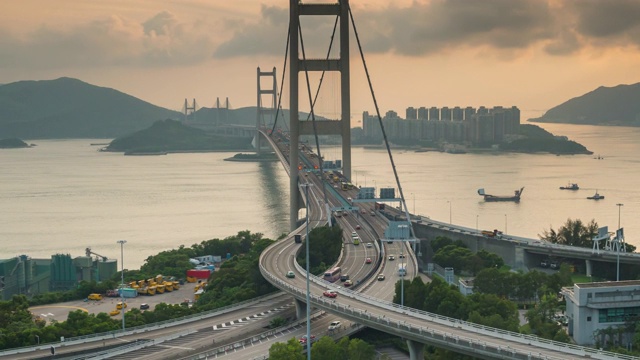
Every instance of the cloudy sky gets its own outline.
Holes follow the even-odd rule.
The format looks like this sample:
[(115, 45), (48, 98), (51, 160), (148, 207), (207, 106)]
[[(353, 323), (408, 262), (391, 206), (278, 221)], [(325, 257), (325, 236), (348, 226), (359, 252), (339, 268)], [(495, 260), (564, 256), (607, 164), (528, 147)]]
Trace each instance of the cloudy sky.
[[(558, 104), (599, 87), (640, 82), (640, 0), (393, 0), (351, 0), (351, 6), (381, 112), (393, 109), (402, 115), (407, 106), (519, 106), (525, 117), (537, 115)], [(147, 0), (22, 0), (4, 2), (0, 15), (0, 83), (73, 77), (96, 85), (114, 88), (160, 106), (179, 110), (185, 98), (196, 99), (199, 106), (213, 107), (217, 98), (228, 98), (233, 108), (256, 105), (256, 67), (269, 70), (276, 66), (280, 82), (286, 47), (289, 0), (191, 0), (169, 1)], [(302, 30), (307, 57), (325, 57), (335, 20), (327, 17), (305, 17)], [(364, 75), (363, 66), (352, 39), (352, 118), (355, 126), (364, 110), (375, 111)], [(328, 115), (339, 112), (337, 76), (326, 77), (317, 110)], [(282, 93), (289, 95), (286, 82)]]

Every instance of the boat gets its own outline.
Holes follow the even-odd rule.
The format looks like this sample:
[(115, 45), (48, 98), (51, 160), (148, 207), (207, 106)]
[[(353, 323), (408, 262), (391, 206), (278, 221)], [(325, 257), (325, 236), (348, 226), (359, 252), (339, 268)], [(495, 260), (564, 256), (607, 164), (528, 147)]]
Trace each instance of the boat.
[(519, 190), (515, 190), (513, 196), (501, 196), (486, 194), (484, 189), (478, 189), (478, 194), (482, 196), (483, 196), (484, 200), (489, 202), (508, 201), (519, 202), (520, 200), (521, 195), (523, 191), (524, 187), (523, 187)]
[(605, 196), (599, 194), (597, 190), (596, 189), (596, 193), (592, 196), (587, 197), (587, 199), (596, 200), (600, 200), (605, 198)]
[(561, 186), (560, 189), (563, 190), (579, 190), (579, 187), (577, 183), (570, 183), (566, 186)]

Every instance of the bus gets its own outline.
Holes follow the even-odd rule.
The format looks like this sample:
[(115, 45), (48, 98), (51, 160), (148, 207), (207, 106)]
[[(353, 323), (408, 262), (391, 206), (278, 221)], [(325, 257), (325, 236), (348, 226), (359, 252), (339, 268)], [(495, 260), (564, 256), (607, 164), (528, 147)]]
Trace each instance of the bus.
[(334, 268), (327, 270), (324, 274), (324, 280), (330, 282), (334, 282), (340, 279), (341, 273), (341, 268), (339, 267), (334, 267)]
[(406, 264), (399, 264), (398, 267), (398, 275), (401, 276), (405, 276), (406, 274)]

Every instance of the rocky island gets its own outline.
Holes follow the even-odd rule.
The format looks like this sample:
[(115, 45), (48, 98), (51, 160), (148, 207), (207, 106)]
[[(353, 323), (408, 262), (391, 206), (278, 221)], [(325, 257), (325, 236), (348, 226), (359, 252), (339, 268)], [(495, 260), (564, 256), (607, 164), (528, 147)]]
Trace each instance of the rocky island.
[(8, 138), (6, 139), (0, 139), (0, 149), (25, 148), (30, 147), (32, 146), (17, 138)]

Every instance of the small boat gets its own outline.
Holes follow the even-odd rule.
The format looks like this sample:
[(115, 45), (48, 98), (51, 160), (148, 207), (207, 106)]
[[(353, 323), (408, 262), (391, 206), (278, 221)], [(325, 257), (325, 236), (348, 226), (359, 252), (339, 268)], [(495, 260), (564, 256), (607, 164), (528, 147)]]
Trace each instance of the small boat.
[(596, 192), (593, 196), (587, 197), (587, 199), (596, 200), (604, 199), (606, 197), (604, 196), (599, 194), (597, 190)]
[(579, 190), (579, 187), (577, 183), (570, 183), (566, 186), (561, 186), (560, 189), (563, 190)]
[(486, 194), (484, 188), (480, 189), (478, 189), (478, 193), (479, 195), (483, 196), (484, 200), (488, 202), (511, 201), (515, 202), (519, 202), (524, 187), (523, 187), (519, 190), (515, 190), (513, 196), (502, 196)]

